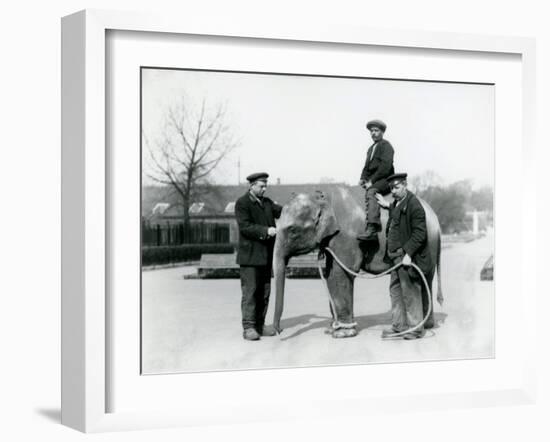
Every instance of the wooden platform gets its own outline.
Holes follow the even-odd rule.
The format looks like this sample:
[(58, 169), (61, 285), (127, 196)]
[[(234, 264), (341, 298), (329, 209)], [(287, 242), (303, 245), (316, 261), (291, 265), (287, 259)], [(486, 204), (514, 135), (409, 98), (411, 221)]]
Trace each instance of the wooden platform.
[[(199, 265), (198, 265), (196, 274), (186, 276), (186, 279), (216, 279), (239, 278), (239, 267), (236, 263), (236, 254), (203, 254)], [(291, 258), (286, 270), (286, 276), (289, 278), (319, 278), (318, 267), (317, 252), (305, 255)]]

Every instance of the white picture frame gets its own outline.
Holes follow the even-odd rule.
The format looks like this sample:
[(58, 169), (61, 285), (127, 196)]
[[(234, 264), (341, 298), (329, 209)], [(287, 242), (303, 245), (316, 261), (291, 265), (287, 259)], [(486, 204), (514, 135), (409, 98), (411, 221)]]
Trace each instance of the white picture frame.
[[(130, 31), (272, 40), (291, 45), (295, 42), (309, 42), (313, 44), (366, 45), (380, 48), (422, 49), (445, 52), (469, 52), (481, 59), (487, 54), (504, 54), (520, 58), (521, 67), (521, 125), (521, 148), (514, 153), (522, 159), (522, 176), (529, 177), (534, 169), (535, 42), (526, 38), (384, 30), (327, 25), (317, 27), (240, 21), (220, 23), (192, 19), (186, 22), (172, 17), (94, 10), (86, 10), (63, 18), (62, 25), (62, 343), (62, 423), (83, 432), (91, 432), (192, 425), (334, 415), (334, 409), (328, 405), (338, 402), (340, 415), (360, 415), (375, 411), (396, 412), (406, 410), (413, 404), (416, 409), (427, 409), (531, 403), (535, 401), (535, 339), (535, 323), (524, 321), (522, 332), (526, 344), (518, 356), (520, 367), (513, 378), (499, 387), (484, 388), (473, 385), (470, 391), (452, 392), (442, 391), (419, 392), (405, 396), (395, 389), (374, 399), (360, 391), (351, 395), (336, 394), (326, 399), (316, 397), (282, 408), (275, 403), (256, 413), (244, 416), (237, 411), (244, 405), (237, 397), (230, 403), (230, 392), (223, 393), (221, 385), (222, 374), (210, 373), (208, 381), (219, 386), (220, 402), (177, 410), (154, 406), (150, 410), (109, 412), (108, 395), (113, 386), (106, 374), (113, 359), (106, 337), (111, 315), (108, 299), (108, 260), (107, 245), (110, 240), (107, 224), (109, 213), (107, 135), (106, 33), (110, 31)], [(536, 192), (522, 188), (517, 191), (522, 200), (522, 217), (519, 230), (522, 265), (519, 270), (521, 293), (518, 310), (524, 318), (536, 316), (536, 279), (521, 277), (527, 270), (528, 256), (534, 256), (534, 233), (528, 226), (535, 217)], [(302, 368), (277, 372), (236, 373), (231, 382), (244, 383), (247, 377), (282, 380), (291, 377), (305, 385), (309, 376)], [(331, 367), (323, 372), (324, 377), (338, 376), (339, 367)], [(351, 367), (346, 374), (361, 376), (362, 367)], [(506, 174), (508, 164), (496, 169), (497, 177)], [(164, 377), (163, 383), (168, 389), (176, 377)], [(382, 370), (379, 366), (369, 369), (370, 374)]]

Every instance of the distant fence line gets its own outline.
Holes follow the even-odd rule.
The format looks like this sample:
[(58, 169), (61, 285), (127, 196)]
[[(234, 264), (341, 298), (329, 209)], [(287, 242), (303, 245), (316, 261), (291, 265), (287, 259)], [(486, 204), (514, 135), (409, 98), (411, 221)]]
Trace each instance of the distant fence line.
[(222, 223), (212, 223), (198, 222), (192, 223), (186, 226), (182, 223), (150, 224), (146, 222), (142, 222), (142, 246), (164, 246), (190, 244), (226, 244), (230, 242), (230, 225)]

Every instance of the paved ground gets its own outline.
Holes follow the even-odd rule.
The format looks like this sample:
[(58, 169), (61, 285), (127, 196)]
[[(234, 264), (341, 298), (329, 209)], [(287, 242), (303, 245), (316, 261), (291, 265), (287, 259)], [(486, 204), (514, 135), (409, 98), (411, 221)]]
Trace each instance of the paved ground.
[[(158, 373), (215, 370), (349, 364), (494, 357), (494, 287), (492, 281), (480, 281), (479, 275), (484, 263), (493, 252), (493, 237), (490, 235), (469, 243), (455, 244), (443, 250), (442, 262), (444, 305), (435, 307), (437, 327), (428, 333), (424, 339), (413, 341), (381, 341), (380, 332), (390, 323), (388, 286), (390, 277), (357, 281), (355, 291), (355, 314), (359, 332), (357, 338), (335, 339), (324, 333), (330, 319), (326, 294), (319, 280), (287, 280), (285, 309), (282, 322), (283, 334), (251, 343), (242, 339), (240, 325), (240, 280), (184, 280), (183, 275), (196, 269), (181, 267), (143, 272), (143, 373)], [(268, 324), (272, 319), (273, 301), (268, 312)]]

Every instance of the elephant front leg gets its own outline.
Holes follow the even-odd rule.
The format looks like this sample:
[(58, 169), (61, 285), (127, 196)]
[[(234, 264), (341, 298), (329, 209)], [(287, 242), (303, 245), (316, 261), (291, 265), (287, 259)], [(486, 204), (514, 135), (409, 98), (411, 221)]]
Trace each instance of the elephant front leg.
[(356, 324), (353, 317), (353, 278), (336, 265), (331, 269), (327, 279), (328, 289), (332, 300), (329, 304), (333, 319), (331, 327), (331, 333), (334, 338), (338, 338), (353, 337), (357, 335)]

